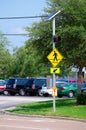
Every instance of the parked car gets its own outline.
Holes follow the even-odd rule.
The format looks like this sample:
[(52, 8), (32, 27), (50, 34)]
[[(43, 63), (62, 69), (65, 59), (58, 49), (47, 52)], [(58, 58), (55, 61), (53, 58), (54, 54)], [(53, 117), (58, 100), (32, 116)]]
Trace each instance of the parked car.
[[(70, 83), (75, 82), (77, 83), (79, 81), (76, 79), (69, 79), (68, 82), (72, 82)], [(81, 80), (81, 83), (85, 83), (85, 80)]]
[[(77, 85), (76, 83), (71, 83), (64, 81), (57, 81), (56, 83), (57, 91), (57, 95), (58, 97), (67, 96), (71, 98), (75, 96), (78, 90)], [(52, 87), (51, 89), (47, 89), (46, 85), (45, 88), (44, 86), (41, 90), (41, 95), (44, 96), (50, 96), (48, 95), (52, 96)]]
[(14, 95), (18, 93), (18, 94), (23, 96), (24, 95), (26, 94), (26, 88), (27, 84), (32, 84), (33, 79), (30, 79), (30, 80), (27, 78), (10, 78), (7, 83), (6, 85), (6, 89), (4, 91), (4, 95)]
[(81, 93), (82, 92), (86, 92), (86, 82), (84, 83), (82, 83)]
[[(52, 88), (48, 88), (46, 84), (45, 86), (43, 86), (40, 92), (40, 96), (43, 96), (47, 97), (48, 96), (52, 96)], [(67, 83), (67, 81), (63, 80), (57, 80), (56, 83), (56, 85), (59, 84)]]
[(14, 95), (18, 93), (18, 94), (22, 96), (30, 94), (28, 95), (37, 95), (38, 94), (39, 96), (40, 89), (41, 89), (43, 84), (45, 84), (46, 80), (46, 78), (12, 78), (10, 79), (9, 79), (7, 84), (6, 85), (6, 89), (4, 91), (4, 95)]
[(40, 96), (49, 97), (47, 96), (52, 96), (52, 88), (47, 88), (47, 86), (42, 86), (42, 89), (40, 91)]
[(4, 94), (3, 93), (6, 88), (6, 84), (5, 80), (0, 80), (0, 94)]
[(67, 83), (60, 83), (62, 84), (56, 83), (56, 85), (58, 89), (58, 97), (67, 96), (70, 98), (73, 98), (77, 93), (78, 92), (77, 83), (72, 82), (74, 83), (65, 82)]
[(33, 96), (31, 95), (39, 95), (40, 97), (40, 93), (43, 85), (44, 87), (47, 81), (48, 80), (44, 77), (41, 78), (36, 78), (34, 79), (32, 84), (27, 91), (29, 94), (29, 95)]

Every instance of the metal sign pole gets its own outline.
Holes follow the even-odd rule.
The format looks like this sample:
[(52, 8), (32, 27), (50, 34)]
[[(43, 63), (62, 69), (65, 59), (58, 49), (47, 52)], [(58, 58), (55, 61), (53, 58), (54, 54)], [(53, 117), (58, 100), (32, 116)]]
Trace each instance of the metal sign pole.
[[(61, 12), (61, 10), (58, 11), (51, 14), (47, 17), (47, 20), (52, 20), (52, 30), (53, 30), (52, 36), (53, 35), (53, 38), (55, 36), (55, 16), (58, 15)], [(57, 56), (56, 55), (57, 55), (57, 50), (55, 49), (55, 42), (54, 42), (54, 39), (52, 38), (53, 39), (53, 51), (55, 49), (55, 58), (54, 59), (56, 58), (56, 61), (57, 61)], [(55, 73), (53, 74), (53, 87), (56, 87), (56, 81), (55, 81), (56, 79), (55, 79)], [(55, 107), (57, 107), (55, 106), (55, 94), (53, 98), (53, 109), (54, 109), (54, 112), (57, 111), (55, 110), (56, 108)], [(50, 55), (47, 57), (50, 61), (52, 60), (50, 60), (51, 59), (51, 55)], [(59, 62), (56, 63), (56, 65), (53, 64), (53, 68), (56, 67), (57, 64), (58, 64)], [(62, 56), (61, 56), (61, 59), (62, 59)], [(60, 53), (59, 56), (60, 56)], [(53, 63), (53, 62), (50, 62)], [(55, 62), (54, 63), (55, 63)]]
[[(53, 43), (53, 50), (55, 48), (55, 44), (53, 38), (55, 35), (55, 16), (52, 20), (52, 24), (53, 34), (51, 35), (53, 35), (52, 39)], [(55, 113), (56, 109), (55, 96), (54, 94), (53, 99), (53, 110)], [(55, 87), (56, 86), (55, 75), (54, 73), (53, 75), (53, 87)]]
[(55, 44), (53, 38), (55, 36), (55, 16), (52, 20), (52, 27), (53, 31), (52, 29), (53, 32), (52, 33), (53, 37), (52, 36), (53, 46), (53, 50), (55, 48)]

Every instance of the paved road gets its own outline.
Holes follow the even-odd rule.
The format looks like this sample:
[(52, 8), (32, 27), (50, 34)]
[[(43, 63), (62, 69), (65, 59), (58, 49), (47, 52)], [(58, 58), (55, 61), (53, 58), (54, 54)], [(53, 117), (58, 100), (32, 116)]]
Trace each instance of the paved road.
[[(0, 113), (0, 130), (86, 130), (86, 122), (83, 122), (71, 120), (55, 119), (50, 118), (34, 117), (27, 117), (8, 115), (1, 112)], [(20, 104), (22, 103), (38, 101), (51, 100), (52, 98), (35, 97), (29, 97), (13, 96), (0, 96), (0, 111), (4, 110), (3, 109), (11, 107), (17, 105), (15, 104)]]
[(1, 111), (7, 108), (12, 107), (18, 104), (25, 103), (34, 102), (41, 101), (52, 100), (52, 97), (46, 97), (48, 98), (44, 97), (40, 97), (32, 96), (34, 97), (25, 96), (27, 97), (23, 96), (1, 96), (0, 94), (0, 111)]
[(86, 130), (86, 122), (74, 121), (73, 119), (72, 121), (70, 120), (57, 119), (47, 118), (42, 118), (32, 117), (28, 117), (16, 116), (8, 115), (2, 114), (4, 115), (0, 115), (0, 130)]

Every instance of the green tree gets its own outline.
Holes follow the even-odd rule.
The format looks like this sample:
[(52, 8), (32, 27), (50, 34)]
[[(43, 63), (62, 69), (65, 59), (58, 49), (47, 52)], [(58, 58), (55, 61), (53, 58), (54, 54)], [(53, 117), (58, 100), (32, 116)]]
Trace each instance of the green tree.
[(15, 51), (14, 55), (13, 53), (12, 66), (12, 74), (13, 76), (26, 77), (34, 77), (39, 76), (39, 72), (41, 77), (42, 76), (46, 73), (44, 72), (46, 72), (44, 68), (45, 68), (44, 63), (41, 62), (41, 58), (39, 54), (38, 55), (38, 51), (36, 51), (36, 49), (32, 47), (32, 44), (30, 42), (29, 40), (29, 46), (27, 43), (26, 46), (21, 47)]
[[(81, 81), (82, 77), (83, 79), (83, 74), (82, 70), (86, 65), (85, 59), (86, 57), (86, 28), (85, 24), (86, 14), (85, 16), (86, 12), (85, 13), (86, 9), (86, 5), (85, 7), (86, 1), (84, 0), (77, 0), (77, 4), (75, 0), (67, 0), (69, 1), (64, 1), (64, 5), (62, 2), (63, 6), (62, 7), (63, 9), (62, 14), (60, 16), (61, 21), (60, 25), (61, 23), (61, 28), (59, 28), (59, 32), (62, 37), (62, 41), (60, 47), (59, 47), (61, 50), (64, 56), (64, 62), (69, 66), (74, 65), (72, 66), (77, 66), (79, 69), (78, 76), (79, 90), (80, 93), (81, 89), (80, 85)], [(58, 34), (58, 31), (57, 32)]]
[[(56, 35), (61, 35), (62, 42), (56, 44), (56, 46), (60, 51), (64, 57), (63, 64), (67, 65), (65, 66), (67, 67), (72, 66), (70, 65), (77, 66), (79, 69), (78, 76), (78, 80), (80, 84), (82, 78), (83, 78), (82, 68), (86, 66), (86, 60), (85, 62), (86, 56), (86, 26), (85, 22), (86, 18), (86, 1), (84, 0), (47, 0), (47, 8), (44, 9), (44, 13), (48, 15), (59, 10), (62, 10), (60, 14), (56, 17)], [(39, 55), (41, 51), (41, 55), (43, 59), (43, 62), (48, 62), (46, 57), (49, 53), (52, 47), (52, 26), (51, 21), (49, 22), (43, 19), (38, 23), (34, 23), (32, 27), (30, 28), (27, 27), (27, 31), (29, 31), (29, 36), (31, 41), (32, 39), (32, 43), (35, 49), (36, 47), (38, 51), (38, 53)]]
[(26, 45), (27, 55), (27, 65), (26, 69), (28, 66), (28, 71), (27, 71), (29, 76), (34, 77), (41, 76), (45, 76), (47, 74), (48, 70), (46, 70), (46, 68), (45, 63), (44, 63), (42, 58), (41, 55), (42, 52), (41, 52), (36, 48), (32, 45), (34, 45), (33, 42), (34, 41), (28, 41)]
[(19, 76), (20, 77), (25, 76), (24, 72), (23, 72), (25, 65), (25, 63), (26, 51), (24, 46), (21, 47), (19, 48), (20, 49), (16, 48), (12, 56), (12, 66), (11, 73), (12, 77), (15, 76)]
[(10, 54), (8, 49), (7, 48), (9, 44), (9, 42), (7, 38), (3, 36), (1, 32), (0, 33), (0, 78), (3, 79), (8, 78), (10, 75), (11, 61), (11, 54)]

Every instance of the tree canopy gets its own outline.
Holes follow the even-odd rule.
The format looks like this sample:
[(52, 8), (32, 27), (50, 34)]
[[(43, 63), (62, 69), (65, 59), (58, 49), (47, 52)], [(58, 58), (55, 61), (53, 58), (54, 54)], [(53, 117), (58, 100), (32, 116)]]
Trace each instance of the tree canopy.
[[(61, 41), (60, 43), (56, 43), (56, 46), (60, 51), (64, 57), (63, 64), (64, 64), (69, 67), (70, 65), (77, 66), (79, 69), (79, 75), (81, 78), (82, 74), (82, 68), (86, 66), (86, 60), (85, 62), (86, 54), (86, 21), (85, 23), (86, 17), (86, 1), (84, 0), (64, 0), (47, 0), (47, 5), (45, 9), (44, 10), (44, 14), (50, 15), (48, 14), (61, 10), (61, 13), (56, 16), (56, 34), (57, 36), (60, 35), (62, 40)], [(43, 19), (42, 17), (42, 20), (38, 23), (34, 23), (32, 27), (31, 28), (27, 27), (27, 31), (29, 31), (29, 36), (34, 48), (36, 48), (37, 49), (39, 54), (41, 54), (41, 55), (43, 62), (48, 63), (47, 56), (52, 48), (52, 21), (47, 22), (45, 18)], [(27, 44), (29, 45), (29, 40)]]
[(0, 77), (1, 79), (6, 78), (10, 75), (10, 71), (11, 61), (11, 56), (8, 49), (7, 48), (8, 44), (9, 46), (9, 42), (7, 38), (3, 36), (1, 32), (0, 33)]

